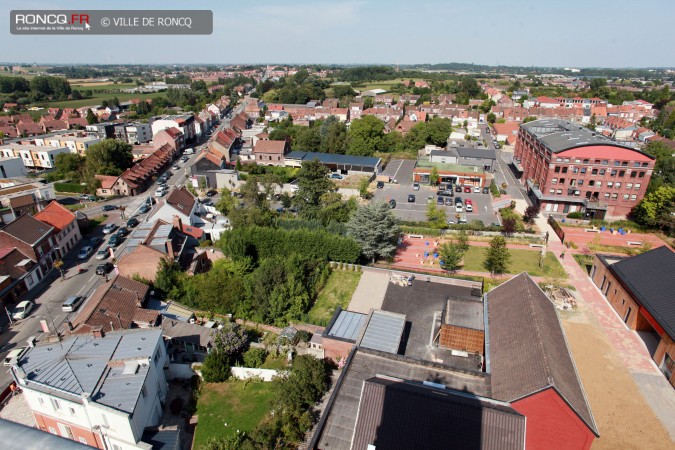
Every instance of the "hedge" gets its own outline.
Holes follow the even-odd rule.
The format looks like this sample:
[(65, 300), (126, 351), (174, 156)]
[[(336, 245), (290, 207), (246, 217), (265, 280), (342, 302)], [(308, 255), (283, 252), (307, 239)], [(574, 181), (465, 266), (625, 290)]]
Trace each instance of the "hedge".
[(257, 259), (263, 259), (278, 256), (287, 256), (293, 253), (299, 253), (310, 257), (321, 258), (332, 261), (338, 261), (352, 263), (357, 262), (361, 253), (361, 248), (354, 239), (333, 234), (323, 230), (312, 230), (304, 229), (290, 230), (261, 227), (251, 227), (242, 229), (236, 229), (224, 234), (219, 243), (225, 254), (232, 257), (245, 256), (251, 256)]
[(54, 183), (54, 188), (56, 192), (73, 193), (84, 193), (86, 186), (83, 186), (78, 183)]

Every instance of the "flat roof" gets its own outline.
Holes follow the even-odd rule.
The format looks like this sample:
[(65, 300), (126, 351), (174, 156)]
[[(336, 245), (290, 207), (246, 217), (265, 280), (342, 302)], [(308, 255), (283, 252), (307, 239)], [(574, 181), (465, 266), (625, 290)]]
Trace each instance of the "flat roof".
[(444, 318), (444, 323), (450, 325), (477, 330), (484, 330), (484, 305), (482, 301), (466, 300), (449, 298), (446, 303), (446, 308)]
[(482, 167), (462, 165), (457, 164), (439, 163), (435, 163), (430, 161), (422, 160), (417, 161), (417, 168), (426, 168), (430, 169), (435, 167), (439, 170), (461, 173), (474, 173), (477, 175), (482, 174), (484, 171)]
[(405, 315), (379, 310), (371, 312), (365, 331), (361, 340), (359, 346), (394, 354), (398, 353), (406, 321)]
[(349, 340), (355, 342), (358, 337), (359, 336), (368, 316), (365, 314), (349, 311), (341, 310), (338, 315), (332, 326), (326, 330), (326, 336)]

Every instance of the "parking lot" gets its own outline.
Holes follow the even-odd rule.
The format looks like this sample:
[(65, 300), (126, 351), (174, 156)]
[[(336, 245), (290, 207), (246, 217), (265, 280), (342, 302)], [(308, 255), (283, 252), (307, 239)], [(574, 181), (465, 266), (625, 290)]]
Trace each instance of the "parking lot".
[[(387, 184), (381, 189), (376, 189), (374, 199), (387, 202), (393, 198), (397, 204), (393, 211), (397, 218), (410, 221), (427, 221), (427, 202), (437, 203), (437, 188), (421, 184), (419, 191), (413, 191), (411, 182), (399, 184)], [(462, 211), (466, 215), (467, 221), (480, 220), (486, 225), (499, 222), (496, 214), (492, 211), (490, 194), (476, 193), (459, 193), (453, 192), (454, 196), (460, 196), (463, 200), (471, 199), (473, 203), (473, 212)], [(448, 219), (456, 220), (454, 197), (447, 197), (452, 199), (452, 204), (448, 206), (436, 205), (445, 211)], [(408, 202), (408, 194), (415, 194), (415, 202)]]

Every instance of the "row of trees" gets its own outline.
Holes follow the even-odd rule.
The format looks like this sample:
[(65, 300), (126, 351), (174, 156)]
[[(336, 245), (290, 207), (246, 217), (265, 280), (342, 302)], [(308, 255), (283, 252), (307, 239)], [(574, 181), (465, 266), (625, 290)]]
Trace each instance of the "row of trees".
[[(506, 239), (501, 236), (496, 236), (490, 240), (490, 244), (485, 253), (485, 257), (483, 261), (483, 268), (494, 276), (507, 273), (511, 259), (511, 255), (507, 247)], [(451, 239), (440, 246), (439, 251), (440, 260), (443, 262), (443, 268), (448, 271), (452, 272), (457, 270), (462, 267), (464, 256), (469, 249), (469, 242), (468, 237), (464, 231), (460, 231), (457, 235), (455, 239)]]
[(673, 149), (661, 142), (650, 142), (644, 151), (656, 157), (656, 161), (650, 182), (645, 196), (632, 211), (632, 216), (639, 224), (649, 227), (658, 228), (668, 233), (675, 231), (675, 156), (673, 156)]
[(0, 93), (3, 94), (3, 100), (11, 100), (18, 103), (23, 104), (34, 102), (50, 100), (66, 100), (71, 93), (71, 87), (66, 78), (53, 76), (36, 76), (29, 80), (23, 77), (15, 76), (0, 76)]

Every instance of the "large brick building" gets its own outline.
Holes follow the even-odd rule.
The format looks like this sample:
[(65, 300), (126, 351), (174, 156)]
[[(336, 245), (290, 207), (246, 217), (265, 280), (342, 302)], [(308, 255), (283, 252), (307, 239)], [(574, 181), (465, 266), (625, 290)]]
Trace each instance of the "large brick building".
[(621, 145), (577, 124), (556, 119), (529, 122), (520, 126), (514, 154), (516, 168), (522, 171), (522, 182), (526, 184), (531, 199), (539, 204), (544, 211), (551, 213), (583, 212), (587, 218), (624, 217), (642, 199), (652, 174), (655, 158), (636, 149)]
[(628, 258), (615, 256), (596, 255), (590, 276), (611, 305), (630, 329), (635, 331), (645, 343), (652, 357), (670, 383), (675, 388), (675, 305), (672, 294), (675, 290), (675, 253), (665, 245), (639, 255)]

